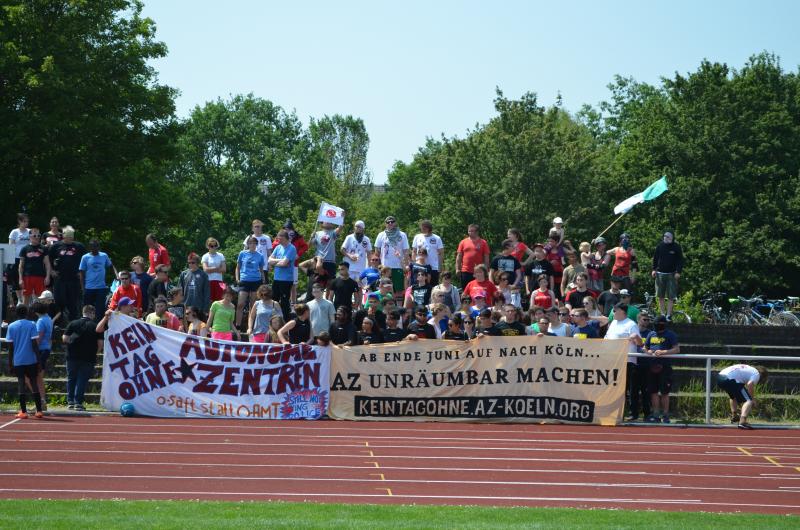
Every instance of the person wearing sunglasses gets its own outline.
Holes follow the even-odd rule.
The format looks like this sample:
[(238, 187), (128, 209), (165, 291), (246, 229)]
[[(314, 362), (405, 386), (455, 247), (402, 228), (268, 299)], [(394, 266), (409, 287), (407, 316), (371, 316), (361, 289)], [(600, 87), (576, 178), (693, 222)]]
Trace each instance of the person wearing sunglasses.
[(263, 255), (260, 254), (257, 249), (259, 242), (256, 237), (250, 236), (246, 241), (247, 249), (239, 253), (235, 273), (235, 278), (240, 288), (237, 302), (236, 317), (235, 325), (237, 329), (243, 330), (242, 320), (244, 307), (255, 302), (255, 294), (259, 286), (264, 283), (264, 275), (265, 261)]
[(196, 306), (204, 313), (209, 310), (211, 301), (210, 292), (210, 284), (208, 274), (200, 268), (200, 258), (196, 253), (192, 252), (187, 256), (187, 269), (181, 272), (179, 279), (179, 286), (183, 292), (184, 302), (185, 306)]
[(223, 275), (226, 271), (226, 262), (225, 257), (219, 250), (219, 243), (214, 237), (209, 237), (206, 241), (206, 248), (209, 251), (202, 256), (201, 261), (203, 270), (208, 275), (210, 294), (211, 301), (221, 300), (225, 286), (223, 282)]
[(139, 286), (133, 283), (130, 271), (123, 270), (116, 276), (120, 284), (113, 294), (108, 306), (110, 310), (116, 310), (120, 306), (120, 302), (124, 297), (131, 301), (131, 305), (135, 308), (133, 316), (137, 318), (141, 316), (143, 305), (143, 294)]
[(569, 319), (569, 310), (565, 307), (556, 307), (554, 306), (546, 310), (546, 316), (550, 323), (548, 331), (556, 336), (566, 337), (570, 337), (572, 333), (571, 326), (568, 325)]
[(31, 228), (29, 233), (30, 243), (22, 248), (19, 254), (19, 274), (24, 303), (31, 306), (34, 302), (50, 283), (51, 266), (46, 247), (41, 242), (41, 234), (39, 228)]

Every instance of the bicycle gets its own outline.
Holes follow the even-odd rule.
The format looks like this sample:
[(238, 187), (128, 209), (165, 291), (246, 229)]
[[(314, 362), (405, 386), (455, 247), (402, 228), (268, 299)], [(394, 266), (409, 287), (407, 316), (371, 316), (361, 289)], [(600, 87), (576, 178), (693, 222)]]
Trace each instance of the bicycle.
[[(660, 309), (656, 297), (648, 292), (644, 292), (645, 304), (637, 304), (636, 307), (653, 315), (657, 315), (660, 314)], [(692, 323), (691, 317), (685, 312), (680, 310), (672, 310), (671, 321), (675, 323), (685, 323), (689, 324)]]
[(784, 300), (765, 300), (761, 297), (757, 295), (749, 299), (739, 296), (728, 300), (732, 303), (740, 306), (732, 312), (729, 322), (734, 325), (761, 325), (784, 326), (800, 326), (800, 318), (789, 311), (785, 311), (786, 303)]
[(717, 303), (725, 298), (726, 293), (717, 292), (713, 292), (705, 295), (700, 301), (702, 305), (702, 310), (704, 317), (704, 322), (712, 324), (725, 324), (729, 322), (730, 317)]

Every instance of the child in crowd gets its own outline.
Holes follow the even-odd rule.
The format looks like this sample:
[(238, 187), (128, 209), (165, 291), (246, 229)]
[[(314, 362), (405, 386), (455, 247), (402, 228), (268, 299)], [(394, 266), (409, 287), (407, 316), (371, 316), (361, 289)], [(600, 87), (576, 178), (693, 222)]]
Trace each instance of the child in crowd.
[(208, 329), (206, 324), (202, 319), (202, 315), (198, 307), (192, 306), (187, 306), (185, 309), (185, 316), (187, 333), (193, 335), (201, 337), (208, 337)]
[(556, 236), (557, 245), (560, 246), (564, 243), (565, 237), (565, 230), (563, 226), (563, 221), (561, 217), (555, 217), (553, 220), (553, 226), (548, 233), (552, 236), (554, 233)]

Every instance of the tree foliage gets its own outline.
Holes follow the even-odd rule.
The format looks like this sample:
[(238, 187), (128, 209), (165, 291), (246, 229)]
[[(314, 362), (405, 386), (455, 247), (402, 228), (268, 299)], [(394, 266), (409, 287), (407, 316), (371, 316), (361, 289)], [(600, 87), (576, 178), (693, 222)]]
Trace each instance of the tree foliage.
[(166, 45), (155, 40), (154, 21), (141, 17), (142, 4), (134, 0), (58, 1), (31, 2), (18, 0), (5, 2), (0, 12), (0, 121), (4, 127), (0, 140), (0, 169), (9, 206), (1, 214), (6, 226), (13, 226), (15, 209), (26, 209), (33, 223), (46, 228), (50, 216), (58, 215), (63, 223), (75, 224), (81, 238), (100, 235), (111, 248), (126, 255), (139, 250), (151, 218), (167, 223), (180, 219), (180, 209), (164, 209), (158, 196), (172, 196), (172, 205), (181, 206), (180, 193), (162, 178), (175, 153), (174, 89), (158, 84), (156, 74), (147, 61), (166, 55)]

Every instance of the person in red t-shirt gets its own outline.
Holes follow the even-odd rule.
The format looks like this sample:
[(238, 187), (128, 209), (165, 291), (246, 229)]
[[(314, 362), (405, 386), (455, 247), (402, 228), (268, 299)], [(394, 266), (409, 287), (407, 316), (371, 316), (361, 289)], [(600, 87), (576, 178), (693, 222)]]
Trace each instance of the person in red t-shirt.
[(465, 286), (474, 279), (474, 270), (477, 265), (482, 264), (488, 269), (489, 265), (490, 251), (487, 242), (479, 237), (479, 227), (476, 223), (468, 226), (468, 237), (462, 240), (457, 247), (456, 262), (456, 269), (459, 273), (461, 286)]
[(614, 257), (611, 274), (613, 276), (622, 278), (623, 287), (631, 292), (636, 279), (634, 278), (630, 271), (638, 271), (638, 265), (636, 253), (631, 244), (630, 237), (627, 233), (623, 233), (620, 237), (620, 245), (608, 251), (608, 255)]
[(507, 237), (515, 243), (514, 250), (510, 253), (522, 264), (523, 268), (533, 261), (534, 257), (534, 252), (523, 241), (522, 233), (516, 228), (509, 228), (507, 232)]
[(143, 296), (139, 286), (131, 282), (131, 274), (127, 271), (121, 271), (118, 275), (118, 279), (120, 284), (112, 296), (108, 308), (114, 311), (118, 306), (120, 301), (123, 297), (127, 297), (132, 301), (137, 313), (135, 317), (141, 317), (142, 313)]
[(482, 264), (479, 264), (474, 267), (474, 279), (467, 283), (462, 294), (469, 296), (474, 299), (477, 292), (484, 291), (487, 301), (491, 301), (495, 292), (497, 291), (497, 286), (488, 278), (488, 270), (486, 266)]
[(156, 272), (156, 267), (161, 264), (168, 266), (170, 266), (170, 260), (168, 252), (166, 248), (158, 242), (156, 235), (151, 233), (146, 236), (146, 243), (149, 249), (149, 266), (148, 273), (155, 278)]

